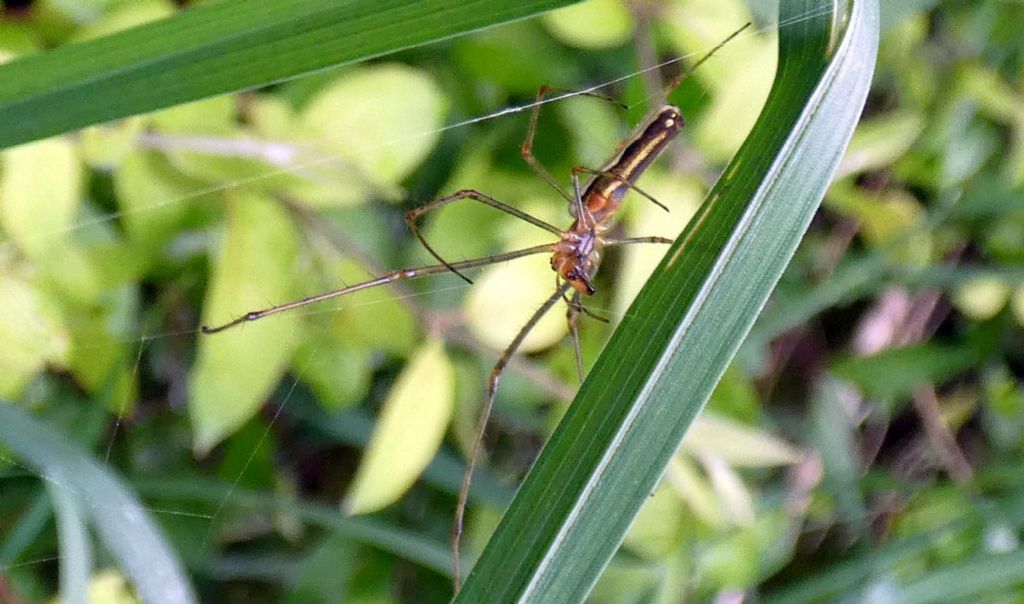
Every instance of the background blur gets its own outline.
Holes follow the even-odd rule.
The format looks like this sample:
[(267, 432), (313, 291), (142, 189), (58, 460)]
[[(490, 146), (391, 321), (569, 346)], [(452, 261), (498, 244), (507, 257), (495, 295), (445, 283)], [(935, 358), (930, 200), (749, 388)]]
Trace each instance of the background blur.
[[(542, 83), (572, 91), (595, 86), (627, 107), (579, 95), (543, 105), (535, 148), (539, 160), (566, 185), (572, 165), (601, 165), (659, 95), (662, 84), (749, 19), (756, 23), (671, 95), (689, 118), (688, 128), (639, 185), (671, 209), (668, 215), (635, 194), (622, 211), (625, 234), (676, 236), (752, 125), (770, 85), (774, 64), (775, 6), (766, 0), (592, 0), (570, 9), (254, 91), (195, 103), (7, 150), (0, 154), (0, 396), (63, 431), (136, 489), (183, 559), (204, 602), (431, 602), (450, 597), (448, 538), (458, 486), (488, 374), (499, 353), (554, 285), (546, 255), (476, 271), (472, 287), (450, 274), (385, 287), (203, 337), (197, 328), (393, 269), (433, 263), (402, 221), (406, 210), (461, 188), (475, 188), (560, 226), (570, 224), (565, 203), (519, 158), (530, 111), (502, 111), (530, 104)], [(592, 596), (594, 602), (768, 601), (931, 601), (957, 591), (1010, 602), (1024, 597), (1024, 477), (1024, 203), (1024, 5), (1012, 2), (883, 1), (883, 38), (872, 95), (840, 173), (779, 288)], [(525, 356), (505, 373), (470, 507), (468, 549), (481, 546), (578, 385), (562, 310), (556, 309), (525, 342)], [(0, 601), (33, 602), (55, 598), (61, 553), (44, 483), (0, 448)], [(106, 34), (172, 13), (188, 3), (151, 0), (5, 1), (0, 26), (0, 60)], [(424, 235), (451, 261), (543, 244), (551, 235), (493, 210), (462, 201), (423, 218)], [(612, 321), (583, 320), (583, 360), (589, 366), (662, 252), (655, 247), (608, 254), (587, 308)], [(134, 601), (112, 561), (99, 548), (92, 583), (96, 602)]]

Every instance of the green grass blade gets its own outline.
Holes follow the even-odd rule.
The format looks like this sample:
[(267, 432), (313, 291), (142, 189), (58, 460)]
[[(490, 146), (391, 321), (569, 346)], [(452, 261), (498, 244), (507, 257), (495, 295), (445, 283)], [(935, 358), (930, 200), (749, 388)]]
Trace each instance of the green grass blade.
[(223, 505), (246, 509), (285, 509), (311, 525), (315, 525), (357, 542), (390, 552), (403, 559), (419, 564), (440, 574), (451, 574), (451, 552), (447, 543), (418, 534), (411, 530), (391, 524), (385, 519), (370, 516), (350, 517), (340, 514), (336, 506), (248, 490), (226, 482), (212, 479), (147, 477), (136, 480), (134, 484), (141, 493), (154, 498), (200, 502), (216, 507)]
[[(781, 3), (778, 70), (771, 94), (754, 129), (697, 214), (638, 297), (592, 371), (571, 408), (548, 443), (456, 600), (460, 602), (576, 602), (585, 598), (717, 382), (787, 264), (816, 209), (843, 154), (866, 98), (877, 50), (879, 25), (877, 0), (859, 0), (845, 11), (824, 0), (794, 0)], [(832, 30), (835, 22), (846, 23), (846, 29)]]
[[(78, 544), (70, 551), (65, 550), (67, 537), (78, 543), (73, 527), (63, 528), (66, 522), (75, 523), (76, 510), (80, 510), (96, 529), (101, 541), (130, 579), (143, 601), (153, 603), (180, 604), (197, 601), (180, 563), (143, 506), (121, 481), (84, 451), (69, 443), (65, 435), (40, 422), (15, 405), (0, 401), (0, 444), (9, 449), (48, 484), (52, 492), (60, 491), (61, 496), (54, 499), (61, 524), (61, 559), (70, 558), (74, 564), (83, 558)], [(66, 592), (65, 601), (73, 601)], [(75, 498), (74, 505), (65, 498)]]
[[(888, 571), (901, 564), (910, 564), (928, 555), (926, 550), (942, 537), (937, 533), (925, 534), (889, 545), (881, 551), (835, 565), (816, 576), (796, 584), (777, 594), (766, 594), (762, 601), (772, 604), (804, 604), (860, 595), (884, 590), (892, 594), (890, 601), (911, 604), (934, 602), (955, 602), (984, 601), (986, 596), (1015, 589), (1024, 579), (1024, 553), (1018, 551), (1004, 554), (982, 554), (967, 558), (962, 563), (925, 569), (917, 576), (905, 579), (898, 578)], [(944, 527), (945, 535), (955, 527)]]
[(1019, 593), (1018, 589), (1024, 579), (1024, 552), (1018, 551), (1002, 555), (988, 554), (970, 558), (961, 564), (933, 570), (919, 579), (904, 586), (898, 593), (899, 600), (907, 604), (924, 604), (930, 602), (948, 601), (952, 602), (980, 601), (1000, 593)]
[(787, 586), (776, 592), (768, 592), (762, 596), (762, 601), (768, 604), (806, 604), (819, 602), (834, 601), (864, 589), (878, 579), (876, 575), (903, 564), (907, 564), (926, 555), (928, 549), (940, 536), (945, 531), (953, 530), (953, 527), (944, 527), (937, 532), (920, 534), (905, 540), (890, 544), (870, 555), (860, 556), (834, 564), (806, 579)]
[(108, 36), (26, 57), (0, 67), (0, 148), (49, 136), (85, 126), (216, 95), (268, 84), (319, 70), (412, 47), (570, 4), (576, 0), (291, 0), (230, 0), (205, 3), (171, 18)]
[(71, 492), (54, 482), (47, 485), (49, 493), (55, 508), (61, 555), (59, 573), (61, 600), (67, 604), (86, 604), (88, 600), (88, 590), (92, 557), (87, 528), (87, 522), (81, 501)]

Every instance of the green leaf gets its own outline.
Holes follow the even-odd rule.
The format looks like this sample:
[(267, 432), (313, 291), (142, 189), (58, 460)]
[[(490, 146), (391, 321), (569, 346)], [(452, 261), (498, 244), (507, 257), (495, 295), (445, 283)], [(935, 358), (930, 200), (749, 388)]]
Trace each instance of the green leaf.
[(211, 96), (268, 84), (323, 69), (430, 42), (570, 4), (573, 0), (262, 0), (256, 3), (245, 0), (229, 0), (203, 3), (173, 17), (94, 40), (20, 58), (0, 68), (0, 148), (102, 122)]
[(566, 128), (571, 141), (572, 155), (581, 165), (602, 165), (607, 159), (608, 149), (613, 149), (623, 134), (622, 116), (615, 106), (605, 99), (586, 96), (573, 96), (565, 99), (556, 104), (552, 108)]
[[(286, 410), (289, 416), (325, 435), (332, 442), (350, 447), (365, 448), (372, 432), (373, 423), (368, 414), (357, 408), (341, 413), (326, 414), (321, 408), (322, 402), (304, 401), (302, 392), (296, 392)], [(422, 481), (454, 496), (458, 493), (465, 465), (451, 452), (442, 447), (421, 475)], [(514, 493), (512, 489), (487, 472), (481, 470), (475, 476), (469, 498), (494, 507), (504, 507), (510, 502)], [(474, 397), (474, 403), (479, 401)]]
[(835, 374), (856, 384), (868, 396), (889, 400), (910, 394), (916, 387), (943, 381), (972, 366), (978, 359), (978, 353), (967, 346), (950, 347), (931, 343), (888, 349), (867, 357), (841, 359), (830, 367)]
[(35, 37), (30, 29), (12, 19), (0, 20), (0, 63), (8, 62), (19, 55), (34, 52), (38, 49), (39, 42)]
[(381, 414), (343, 507), (347, 514), (361, 514), (376, 511), (391, 504), (407, 491), (434, 457), (440, 446), (454, 406), (454, 370), (445, 353), (442, 340), (431, 340), (419, 350), (402, 372), (385, 401)]
[[(301, 337), (301, 324), (297, 315), (287, 313), (200, 338), (196, 366), (190, 386), (189, 410), (195, 431), (195, 446), (200, 451), (206, 451), (238, 428), (256, 413), (282, 376)], [(227, 204), (227, 229), (222, 249), (217, 259), (203, 315), (204, 323), (211, 325), (224, 323), (244, 312), (293, 299), (295, 289), (293, 277), (298, 237), (289, 216), (277, 202), (258, 195), (237, 195), (229, 198)]]
[(779, 57), (779, 67), (766, 105), (753, 130), (685, 232), (673, 246), (637, 298), (542, 453), (456, 599), (460, 602), (575, 602), (583, 599), (620, 543), (636, 513), (655, 486), (686, 431), (703, 406), (795, 250), (840, 161), (863, 106), (874, 67), (878, 41), (878, 6), (875, 0), (858, 0), (845, 15), (834, 14), (832, 3), (796, 0), (780, 4)]
[(328, 537), (302, 560), (293, 584), (286, 600), (286, 604), (307, 604), (315, 602), (328, 603), (346, 600), (346, 589), (359, 559), (357, 545), (351, 541), (337, 537)]
[[(979, 553), (967, 557), (957, 564), (922, 567), (922, 562), (929, 559), (931, 549), (959, 525), (955, 520), (936, 530), (924, 532), (888, 545), (869, 555), (860, 555), (829, 567), (776, 593), (765, 594), (764, 601), (774, 604), (799, 604), (852, 598), (862, 600), (881, 594), (890, 596), (884, 601), (907, 603), (989, 601), (998, 600), (997, 594), (1007, 594), (1007, 601), (1013, 601), (1021, 583), (1024, 566), (1024, 553), (1016, 551), (1003, 554)], [(912, 569), (919, 571), (906, 578), (894, 577), (891, 569)], [(956, 532), (955, 537), (967, 540), (962, 533)]]
[(512, 93), (532, 95), (537, 93), (538, 82), (550, 82), (560, 84), (575, 81), (578, 77), (578, 66), (573, 62), (572, 55), (539, 28), (536, 23), (526, 22), (517, 24), (511, 24), (474, 36), (455, 45), (454, 56), (462, 70), (487, 82), (492, 82)]
[(863, 472), (855, 435), (856, 428), (844, 406), (849, 393), (840, 381), (833, 379), (823, 379), (814, 385), (808, 424), (811, 434), (825, 471), (824, 492), (834, 498), (839, 519), (857, 531), (862, 531), (868, 514), (866, 505), (862, 498), (859, 482)]
[(861, 122), (852, 140), (838, 172), (836, 178), (868, 171), (886, 168), (905, 154), (921, 135), (925, 126), (925, 120), (920, 112), (909, 109), (895, 111)]
[(360, 347), (355, 347), (339, 340), (329, 331), (318, 331), (303, 342), (295, 357), (301, 359), (298, 377), (308, 384), (315, 393), (320, 405), (329, 410), (338, 410), (353, 406), (362, 400), (370, 389), (372, 364), (370, 352)]
[(225, 95), (182, 104), (142, 117), (150, 123), (155, 130), (166, 133), (191, 134), (197, 133), (225, 135), (236, 132), (237, 108), (234, 97)]
[[(888, 581), (887, 570), (910, 564), (915, 565), (926, 557), (935, 540), (947, 533), (951, 527), (947, 526), (935, 531), (931, 531), (886, 545), (870, 555), (858, 555), (838, 563), (833, 563), (817, 572), (808, 573), (808, 578), (795, 582), (780, 589), (765, 594), (764, 601), (774, 604), (804, 604), (815, 602), (836, 601), (859, 591), (866, 591), (881, 581)], [(902, 603), (903, 598), (893, 599)]]
[[(74, 499), (78, 510), (84, 514), (95, 528), (100, 540), (130, 578), (143, 601), (156, 604), (182, 604), (197, 601), (182, 567), (144, 507), (119, 479), (84, 451), (70, 443), (65, 433), (54, 430), (13, 405), (0, 401), (0, 444), (9, 449), (46, 482), (52, 491), (60, 490), (62, 497)], [(61, 511), (66, 502), (57, 501), (59, 515), (63, 518), (70, 511)], [(62, 550), (61, 563), (73, 552)], [(68, 542), (62, 536), (62, 546)]]
[[(279, 192), (286, 186), (306, 182), (308, 178), (319, 178), (320, 174), (310, 175), (308, 169), (301, 170), (301, 175), (293, 173), (301, 167), (317, 167), (324, 163), (321, 158), (312, 157), (311, 153), (290, 141), (295, 135), (282, 136), (281, 140), (261, 140), (240, 125), (235, 96), (225, 95), (184, 104), (142, 117), (151, 126), (134, 144), (162, 152), (176, 169), (194, 178), (212, 183), (236, 186), (245, 182), (248, 188), (268, 192)], [(217, 190), (206, 185), (202, 187), (192, 186), (192, 193), (182, 198), (195, 200)]]

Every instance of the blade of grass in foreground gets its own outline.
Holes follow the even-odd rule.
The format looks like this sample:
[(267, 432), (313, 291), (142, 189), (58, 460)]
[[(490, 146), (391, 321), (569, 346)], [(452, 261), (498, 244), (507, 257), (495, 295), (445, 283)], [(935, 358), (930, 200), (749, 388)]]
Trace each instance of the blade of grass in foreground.
[(571, 4), (578, 0), (259, 0), (227, 0), (199, 5), (170, 18), (101, 38), (22, 58), (0, 67), (0, 148), (65, 132), (81, 127), (211, 96), (263, 85), (334, 66), (378, 56)]
[(685, 232), (680, 236), (626, 315), (562, 422), (554, 433), (459, 594), (457, 602), (577, 602), (583, 600), (599, 576), (744, 337), (795, 250), (843, 154), (866, 98), (877, 50), (879, 25), (877, 0), (859, 0), (842, 8), (826, 0), (790, 0), (781, 3), (779, 41), (779, 65), (771, 93), (757, 124)]
[[(84, 519), (92, 523), (105, 547), (119, 563), (121, 569), (127, 574), (142, 600), (152, 604), (185, 604), (197, 601), (182, 567), (145, 508), (121, 481), (83, 450), (69, 443), (65, 434), (55, 431), (15, 405), (0, 400), (0, 444), (11, 451), (46, 482), (55, 499), (61, 531), (61, 566), (67, 566), (80, 576), (89, 566), (84, 539), (73, 533), (85, 531), (76, 526)], [(62, 568), (62, 586), (81, 586), (82, 580), (67, 575)], [(65, 601), (70, 601), (82, 595), (64, 593)]]

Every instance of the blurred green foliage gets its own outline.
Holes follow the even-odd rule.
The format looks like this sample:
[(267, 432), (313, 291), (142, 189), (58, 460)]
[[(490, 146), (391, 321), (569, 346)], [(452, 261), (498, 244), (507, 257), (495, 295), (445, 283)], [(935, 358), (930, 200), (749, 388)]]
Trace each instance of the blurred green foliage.
[[(755, 119), (771, 79), (775, 24), (768, 1), (594, 0), (566, 10), (239, 95), (219, 97), (9, 149), (0, 154), (0, 397), (26, 408), (99, 456), (110, 471), (135, 484), (207, 601), (445, 601), (449, 596), (447, 533), (485, 379), (501, 345), (552, 287), (545, 258), (482, 270), (472, 288), (450, 275), (373, 290), (204, 337), (197, 326), (430, 260), (401, 220), (405, 210), (460, 188), (476, 188), (558, 225), (567, 223), (564, 203), (518, 158), (528, 112), (475, 118), (529, 103), (542, 83), (573, 90), (615, 81), (599, 90), (629, 107), (578, 97), (544, 105), (536, 142), (536, 155), (562, 181), (574, 164), (601, 164), (660, 87), (660, 72), (636, 73), (661, 60), (703, 52), (748, 18), (758, 18), (759, 33), (738, 40), (673, 93), (690, 120), (689, 134), (640, 184), (673, 210), (668, 216), (638, 197), (628, 202), (623, 222), (630, 234), (676, 235)], [(1024, 81), (1024, 6), (1007, 2), (883, 2), (884, 38), (873, 90), (860, 128), (820, 214), (768, 307), (698, 423), (592, 596), (595, 602), (701, 601), (742, 591), (770, 601), (927, 601), (932, 593), (950, 599), (1018, 600), (1024, 584), (1019, 541), (1024, 520), (1024, 489), (1018, 468), (1024, 449)], [(558, 312), (502, 382), (488, 457), (471, 499), (470, 549), (480, 545), (575, 387), (575, 362)], [(44, 601), (56, 594), (55, 567), (62, 562), (47, 491), (18, 461), (0, 452), (0, 580), (24, 601)], [(5, 59), (113, 31), (178, 11), (172, 2), (38, 0), (0, 19), (0, 57)], [(471, 258), (544, 242), (544, 232), (465, 201), (426, 216), (424, 234), (449, 259)], [(640, 248), (607, 259), (591, 309), (614, 318), (624, 312), (661, 251)], [(358, 474), (361, 502), (394, 491), (383, 510), (365, 518), (344, 518), (337, 509)], [(123, 591), (110, 557), (96, 555), (91, 591)], [(592, 363), (612, 327), (586, 320), (582, 336), (583, 359)], [(377, 453), (372, 472), (359, 464), (373, 441), (405, 443)], [(372, 418), (397, 408), (412, 409), (375, 426)]]

